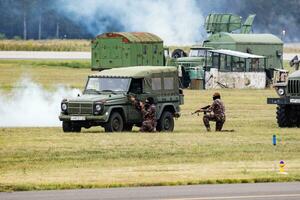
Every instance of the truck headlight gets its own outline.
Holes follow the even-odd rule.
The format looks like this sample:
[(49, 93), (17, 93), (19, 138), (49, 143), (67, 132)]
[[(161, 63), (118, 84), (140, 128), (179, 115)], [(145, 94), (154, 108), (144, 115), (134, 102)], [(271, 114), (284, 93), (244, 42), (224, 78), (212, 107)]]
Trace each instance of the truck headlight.
[(286, 93), (285, 92), (284, 88), (280, 88), (277, 90), (278, 94), (278, 95), (282, 96)]
[(95, 106), (95, 110), (98, 112), (99, 112), (103, 109), (102, 108), (100, 104), (96, 104)]
[(61, 106), (61, 110), (65, 112), (66, 110), (67, 112), (68, 107), (66, 103), (62, 103)]

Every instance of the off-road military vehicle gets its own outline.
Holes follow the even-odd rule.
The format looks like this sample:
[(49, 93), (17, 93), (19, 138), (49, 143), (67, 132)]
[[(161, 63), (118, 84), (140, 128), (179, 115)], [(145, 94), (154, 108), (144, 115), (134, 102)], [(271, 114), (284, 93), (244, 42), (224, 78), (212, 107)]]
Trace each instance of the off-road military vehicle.
[(285, 75), (283, 72), (281, 78), (282, 78), (281, 82), (274, 84), (274, 86), (279, 96), (279, 98), (268, 98), (267, 101), (268, 104), (277, 104), (277, 122), (279, 127), (291, 127), (296, 126), (300, 127), (300, 70), (298, 70), (288, 76), (287, 81), (283, 80), (285, 79)]
[(178, 72), (176, 67), (158, 66), (138, 66), (132, 67), (117, 68), (105, 70), (89, 76), (82, 96), (72, 99), (64, 99), (61, 103), (61, 113), (59, 118), (62, 122), (62, 127), (64, 132), (80, 132), (82, 127), (87, 128), (94, 126), (103, 126), (106, 132), (125, 131), (131, 131), (133, 126), (141, 126), (142, 122), (142, 113), (135, 108), (129, 98), (131, 96), (135, 96), (136, 100), (145, 101), (147, 97), (153, 97), (156, 105), (157, 131), (173, 131), (174, 127), (174, 117), (180, 117), (180, 104), (183, 104), (183, 96), (182, 91), (179, 87)]

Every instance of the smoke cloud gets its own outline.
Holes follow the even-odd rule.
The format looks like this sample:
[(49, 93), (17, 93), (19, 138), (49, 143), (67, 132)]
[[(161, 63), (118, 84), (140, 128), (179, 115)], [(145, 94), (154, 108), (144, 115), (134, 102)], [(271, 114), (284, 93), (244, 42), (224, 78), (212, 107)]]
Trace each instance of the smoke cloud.
[(151, 32), (161, 37), (167, 45), (186, 44), (193, 44), (198, 41), (201, 41), (206, 33), (203, 28), (204, 18), (196, 0), (142, 0), (138, 1), (126, 0), (72, 0), (74, 1), (60, 0), (58, 6), (60, 13), (72, 20), (85, 26), (89, 32), (96, 36), (97, 34), (114, 31)]
[(28, 78), (22, 78), (16, 85), (14, 89), (8, 94), (4, 94), (4, 93), (0, 91), (0, 127), (44, 127), (61, 126), (61, 122), (59, 121), (58, 116), (60, 112), (60, 103), (63, 98), (76, 96), (81, 91), (78, 89), (72, 89), (68, 87), (64, 86), (57, 86), (53, 91), (49, 91), (45, 90), (42, 86), (34, 82)]

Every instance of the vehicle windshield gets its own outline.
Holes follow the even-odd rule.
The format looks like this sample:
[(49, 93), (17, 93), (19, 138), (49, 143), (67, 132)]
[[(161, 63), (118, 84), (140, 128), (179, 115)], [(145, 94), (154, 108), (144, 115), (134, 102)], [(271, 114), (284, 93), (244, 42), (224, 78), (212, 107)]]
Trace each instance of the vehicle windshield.
[(92, 93), (111, 92), (127, 92), (129, 86), (130, 80), (130, 78), (113, 78), (95, 77), (90, 77), (88, 80), (84, 93)]
[(189, 55), (189, 57), (205, 57), (205, 54), (206, 50), (202, 49), (191, 49)]

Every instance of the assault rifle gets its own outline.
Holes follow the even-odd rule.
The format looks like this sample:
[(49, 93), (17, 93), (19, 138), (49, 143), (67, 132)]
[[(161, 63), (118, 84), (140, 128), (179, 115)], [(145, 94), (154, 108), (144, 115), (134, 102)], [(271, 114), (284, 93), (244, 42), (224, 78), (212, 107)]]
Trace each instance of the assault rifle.
[(205, 106), (191, 113), (192, 115), (197, 114), (200, 112), (203, 112), (205, 114), (210, 111), (208, 109), (212, 106), (208, 105), (206, 106)]

